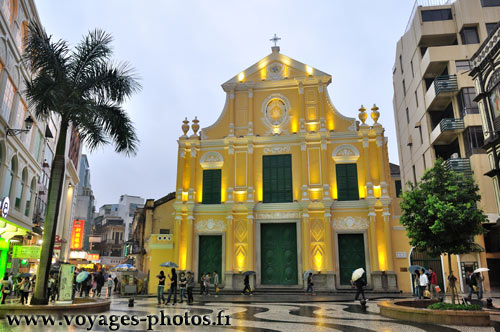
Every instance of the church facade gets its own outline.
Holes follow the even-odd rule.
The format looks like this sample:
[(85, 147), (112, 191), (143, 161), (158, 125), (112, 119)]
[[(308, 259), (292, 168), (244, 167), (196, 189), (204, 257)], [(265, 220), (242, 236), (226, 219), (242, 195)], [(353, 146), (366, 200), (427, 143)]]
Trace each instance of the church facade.
[[(192, 120), (191, 129), (187, 118), (182, 125), (183, 134), (179, 139), (176, 197), (173, 206), (172, 253), (181, 270), (192, 270), (197, 280), (202, 273), (218, 272), (226, 289), (242, 288), (244, 271), (255, 271), (252, 282), (255, 288), (303, 288), (305, 271), (313, 271), (316, 289), (351, 289), (350, 280), (353, 270), (362, 267), (367, 273), (368, 287), (377, 290), (411, 290), (406, 253), (410, 252), (408, 241), (395, 213), (395, 188), (391, 180), (386, 139), (383, 126), (378, 123), (379, 115), (377, 107), (359, 110), (359, 120), (343, 116), (330, 101), (327, 88), (332, 79), (330, 75), (286, 56), (275, 46), (272, 53), (222, 85), (226, 95), (226, 103), (217, 121), (201, 130), (198, 119)], [(402, 251), (406, 256), (397, 262), (396, 251)]]

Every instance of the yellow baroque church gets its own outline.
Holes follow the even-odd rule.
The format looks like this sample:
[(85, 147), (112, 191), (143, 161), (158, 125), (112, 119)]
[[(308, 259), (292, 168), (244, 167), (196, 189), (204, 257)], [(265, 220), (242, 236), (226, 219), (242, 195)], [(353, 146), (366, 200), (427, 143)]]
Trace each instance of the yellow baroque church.
[(150, 273), (149, 293), (155, 292), (155, 277), (162, 268), (158, 264), (168, 260), (176, 262), (181, 270), (193, 270), (197, 281), (202, 273), (218, 272), (225, 289), (242, 289), (244, 271), (255, 271), (252, 282), (254, 288), (304, 288), (304, 272), (313, 271), (315, 288), (319, 290), (351, 289), (350, 280), (353, 270), (362, 267), (367, 272), (368, 288), (380, 291), (411, 291), (411, 278), (408, 272), (410, 247), (403, 228), (399, 223), (399, 210), (395, 184), (388, 161), (387, 142), (376, 105), (368, 111), (361, 107), (358, 120), (341, 115), (330, 100), (327, 89), (333, 77), (326, 73), (281, 54), (276, 45), (269, 55), (223, 84), (227, 99), (222, 112), (214, 124), (201, 130), (197, 119), (192, 121), (191, 132), (187, 118), (182, 126), (183, 134), (178, 141), (178, 162), (176, 192), (158, 201), (148, 200), (141, 217), (152, 219), (146, 234), (142, 234), (147, 259), (141, 260), (139, 268)]

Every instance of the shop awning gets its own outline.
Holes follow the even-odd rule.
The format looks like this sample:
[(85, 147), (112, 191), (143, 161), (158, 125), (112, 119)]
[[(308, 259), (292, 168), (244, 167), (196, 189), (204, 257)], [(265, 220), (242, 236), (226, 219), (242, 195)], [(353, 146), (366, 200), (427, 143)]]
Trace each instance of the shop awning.
[(26, 228), (4, 218), (0, 216), (0, 237), (9, 240), (15, 236), (19, 235), (23, 236), (27, 234), (30, 230)]

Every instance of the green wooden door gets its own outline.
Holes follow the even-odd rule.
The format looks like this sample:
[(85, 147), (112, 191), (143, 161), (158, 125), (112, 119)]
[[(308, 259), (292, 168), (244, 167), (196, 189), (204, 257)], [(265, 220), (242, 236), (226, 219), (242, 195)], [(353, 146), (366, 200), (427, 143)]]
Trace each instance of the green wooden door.
[(297, 270), (297, 244), (296, 223), (279, 223), (277, 224), (261, 224), (261, 283), (264, 285), (295, 285), (298, 283)]
[(199, 236), (199, 246), (198, 281), (202, 273), (203, 274), (210, 273), (211, 276), (215, 270), (220, 275), (222, 275), (222, 236), (219, 235), (215, 236)]
[(364, 237), (363, 234), (338, 234), (339, 261), (340, 275), (340, 285), (350, 285), (351, 276), (353, 271), (359, 268), (363, 268), (366, 272), (365, 259)]
[(337, 196), (339, 201), (359, 200), (358, 180), (357, 175), (357, 164), (337, 164), (336, 167), (337, 189)]

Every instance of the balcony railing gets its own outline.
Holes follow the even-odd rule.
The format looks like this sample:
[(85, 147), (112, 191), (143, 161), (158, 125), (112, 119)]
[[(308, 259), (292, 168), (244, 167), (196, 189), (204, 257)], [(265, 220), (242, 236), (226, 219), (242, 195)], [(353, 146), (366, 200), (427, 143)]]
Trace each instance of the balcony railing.
[(441, 120), (439, 124), (441, 132), (442, 132), (453, 130), (460, 130), (465, 129), (464, 119), (462, 119), (446, 118)]
[(467, 176), (471, 176), (472, 175), (472, 171), (471, 167), (470, 160), (465, 158), (453, 158), (446, 160), (445, 165), (448, 170), (452, 170), (458, 173), (462, 173)]
[(435, 78), (434, 82), (434, 86), (436, 95), (438, 95), (445, 92), (454, 92), (458, 91), (458, 87), (457, 76), (455, 75), (443, 75)]

